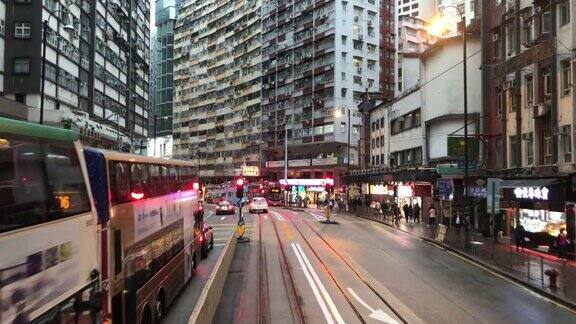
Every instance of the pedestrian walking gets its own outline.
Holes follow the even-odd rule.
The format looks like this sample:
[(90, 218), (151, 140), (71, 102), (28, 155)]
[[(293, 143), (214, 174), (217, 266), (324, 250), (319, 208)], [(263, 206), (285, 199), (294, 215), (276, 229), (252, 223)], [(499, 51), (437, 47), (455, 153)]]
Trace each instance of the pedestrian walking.
[(393, 207), (393, 216), (395, 224), (399, 224), (400, 218), (400, 209), (396, 202), (395, 204), (394, 202), (392, 209)]
[(412, 206), (410, 205), (408, 205), (408, 218), (407, 220), (411, 223), (409, 224), (413, 224), (414, 222), (414, 211)]
[(518, 253), (520, 249), (521, 248), (523, 252), (524, 251), (526, 239), (527, 239), (524, 228), (522, 225), (518, 225), (515, 230), (514, 233), (515, 240), (517, 251)]
[(565, 228), (561, 228), (559, 234), (557, 238), (557, 244), (559, 251), (559, 257), (560, 259), (565, 261), (567, 258), (567, 250), (570, 243), (569, 239), (567, 237)]
[(456, 232), (456, 233), (460, 233), (460, 229), (463, 221), (462, 216), (460, 211), (457, 211), (455, 216), (454, 219), (454, 225)]
[(408, 221), (409, 213), (409, 208), (408, 204), (405, 203), (402, 208), (403, 213), (404, 215), (404, 219), (405, 217), (406, 221)]
[(421, 210), (419, 205), (417, 202), (414, 206), (413, 211), (414, 209), (414, 217), (416, 222), (419, 223), (420, 223), (420, 214)]
[(432, 226), (436, 224), (437, 211), (435, 207), (433, 207), (433, 206), (429, 208), (428, 214), (429, 218), (428, 222), (428, 226)]

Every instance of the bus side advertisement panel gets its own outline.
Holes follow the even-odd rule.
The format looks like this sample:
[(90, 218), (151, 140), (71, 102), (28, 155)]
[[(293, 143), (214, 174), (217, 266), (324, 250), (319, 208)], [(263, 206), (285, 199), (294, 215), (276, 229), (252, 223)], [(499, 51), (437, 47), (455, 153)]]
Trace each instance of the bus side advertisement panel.
[(91, 270), (97, 267), (96, 246), (96, 235), (91, 214), (68, 220), (40, 226), (8, 235), (0, 238), (0, 306), (0, 322), (9, 323), (22, 318), (32, 319), (39, 315), (88, 283)]
[(133, 203), (134, 219), (134, 230), (135, 236), (134, 241), (137, 242), (151, 235), (165, 227), (183, 218), (183, 216), (180, 204), (175, 203), (178, 199), (180, 193), (176, 193), (164, 197), (145, 200)]

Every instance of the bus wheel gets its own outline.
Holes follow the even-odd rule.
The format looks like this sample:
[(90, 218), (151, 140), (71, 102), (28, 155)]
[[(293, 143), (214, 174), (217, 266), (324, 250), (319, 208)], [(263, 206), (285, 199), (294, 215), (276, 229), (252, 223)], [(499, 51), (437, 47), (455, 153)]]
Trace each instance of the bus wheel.
[(141, 322), (143, 324), (153, 324), (152, 321), (152, 317), (151, 313), (150, 308), (146, 305), (143, 312)]
[(155, 316), (156, 320), (155, 323), (159, 323), (162, 319), (164, 316), (164, 295), (162, 290), (156, 300), (155, 307)]

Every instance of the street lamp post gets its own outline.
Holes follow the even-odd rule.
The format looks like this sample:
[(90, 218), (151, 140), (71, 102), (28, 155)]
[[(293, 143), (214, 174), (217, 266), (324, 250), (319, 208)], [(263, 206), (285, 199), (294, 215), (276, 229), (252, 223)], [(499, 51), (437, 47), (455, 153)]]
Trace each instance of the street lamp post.
[[(347, 132), (347, 173), (349, 178), (350, 168), (350, 155), (351, 133), (351, 112), (349, 107), (345, 105), (342, 105), (339, 109), (335, 111), (335, 116), (336, 118), (340, 118), (342, 114), (341, 109), (344, 108), (348, 117)], [(348, 210), (350, 194), (349, 193), (350, 187), (351, 186), (347, 185), (346, 196), (346, 206), (347, 210)]]
[(288, 131), (285, 123), (284, 130), (284, 155), (285, 159), (284, 164), (284, 178), (286, 183), (285, 185), (286, 187), (285, 192), (284, 207), (287, 207), (287, 201), (289, 193), (287, 192), (288, 184), (288, 146), (287, 139), (288, 141), (287, 131)]
[[(468, 188), (469, 184), (469, 154), (468, 147), (469, 149), (468, 136), (468, 111), (467, 88), (467, 36), (465, 11), (461, 10), (456, 6), (445, 6), (445, 9), (450, 7), (455, 9), (460, 17), (460, 22), (462, 25), (462, 41), (463, 47), (462, 51), (463, 57), (463, 99), (464, 121), (464, 187), (466, 212), (467, 216), (470, 216), (470, 205)], [(439, 25), (431, 27), (432, 29), (436, 29), (435, 32), (439, 32)], [(435, 23), (445, 24), (439, 18)]]
[[(46, 59), (47, 35), (49, 26), (49, 22), (52, 17), (65, 11), (57, 10), (50, 14), (48, 18), (43, 21), (43, 25), (42, 42), (43, 42), (42, 49), (42, 55), (41, 78), (41, 90), (40, 97), (41, 95), (40, 108), (40, 114), (39, 123), (43, 125), (44, 113), (44, 104), (45, 82)], [(67, 24), (62, 28), (70, 34), (75, 30), (74, 26)]]

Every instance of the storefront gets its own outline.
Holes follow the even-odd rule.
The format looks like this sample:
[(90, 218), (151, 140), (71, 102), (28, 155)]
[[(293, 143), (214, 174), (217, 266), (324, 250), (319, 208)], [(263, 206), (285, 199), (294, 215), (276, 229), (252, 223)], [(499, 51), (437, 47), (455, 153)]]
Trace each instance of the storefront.
[(520, 225), (524, 227), (528, 240), (527, 245), (532, 248), (536, 248), (547, 251), (553, 246), (556, 238), (562, 228), (572, 232), (574, 228), (568, 229), (568, 217), (574, 217), (573, 206), (566, 203), (568, 186), (562, 178), (546, 178), (544, 179), (513, 179), (503, 180), (501, 184), (503, 200), (500, 205), (504, 212), (504, 235), (513, 236), (513, 229)]
[(334, 184), (334, 179), (326, 178), (328, 179), (288, 179), (286, 182), (283, 178), (278, 182), (287, 189), (287, 200), (289, 204), (294, 204), (300, 206), (307, 206), (312, 207), (316, 205), (320, 202), (324, 202), (328, 199), (328, 195), (325, 190), (326, 182), (333, 186)]

